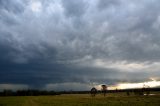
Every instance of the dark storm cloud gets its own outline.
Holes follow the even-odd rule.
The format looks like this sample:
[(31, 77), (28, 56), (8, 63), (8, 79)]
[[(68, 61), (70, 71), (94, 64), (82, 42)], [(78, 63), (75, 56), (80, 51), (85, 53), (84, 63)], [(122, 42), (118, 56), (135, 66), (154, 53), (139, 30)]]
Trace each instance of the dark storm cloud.
[(65, 15), (71, 17), (75, 17), (73, 16), (78, 17), (80, 17), (85, 13), (87, 5), (84, 1), (85, 0), (75, 0), (77, 1), (73, 0), (71, 0), (65, 1), (67, 0), (62, 0), (62, 4), (64, 8)]
[(45, 89), (57, 88), (58, 84), (61, 86), (70, 86), (74, 84), (75, 88), (82, 86), (87, 88), (87, 84), (92, 83), (98, 83), (115, 84), (119, 82), (128, 82), (143, 81), (151, 77), (158, 77), (160, 73), (158, 72), (160, 63), (160, 44), (159, 40), (160, 38), (159, 34), (160, 22), (160, 16), (159, 14), (160, 4), (158, 0), (127, 1), (123, 0), (94, 0), (90, 1), (84, 0), (63, 0), (59, 1), (57, 0), (53, 1), (29, 0), (22, 1), (18, 0), (11, 1), (7, 0), (0, 0), (0, 67), (0, 84), (22, 84), (28, 85), (31, 87), (47, 88)]
[(25, 8), (25, 4), (23, 2), (16, 0), (17, 1), (4, 0), (0, 0), (0, 17), (1, 21), (4, 21), (2, 22), (9, 25), (16, 24), (17, 24), (19, 20), (18, 20), (16, 15), (17, 15), (21, 14), (24, 10)]
[(107, 7), (118, 5), (116, 6), (120, 5), (121, 0), (99, 0), (97, 5), (100, 10), (102, 9), (109, 8)]
[(19, 0), (14, 1), (6, 0), (0, 0), (0, 8), (2, 12), (3, 10), (6, 11), (13, 13), (21, 13), (24, 9), (24, 4)]

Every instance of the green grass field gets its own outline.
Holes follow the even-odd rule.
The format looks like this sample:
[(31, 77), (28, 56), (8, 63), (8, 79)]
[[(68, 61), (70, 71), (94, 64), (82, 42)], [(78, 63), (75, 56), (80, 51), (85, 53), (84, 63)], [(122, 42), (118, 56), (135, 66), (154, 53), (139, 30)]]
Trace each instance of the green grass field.
[(156, 93), (156, 95), (146, 96), (137, 96), (133, 95), (127, 96), (126, 93), (111, 93), (104, 97), (100, 94), (96, 95), (96, 97), (92, 97), (88, 94), (69, 94), (65, 95), (49, 96), (20, 96), (4, 97), (0, 97), (0, 106), (160, 106), (160, 93)]

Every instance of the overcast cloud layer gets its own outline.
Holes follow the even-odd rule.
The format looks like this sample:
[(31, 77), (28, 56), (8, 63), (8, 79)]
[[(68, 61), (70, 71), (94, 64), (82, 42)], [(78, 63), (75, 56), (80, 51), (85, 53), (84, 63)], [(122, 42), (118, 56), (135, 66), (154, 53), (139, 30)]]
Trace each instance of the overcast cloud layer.
[(93, 84), (115, 84), (121, 82), (137, 82), (149, 80), (150, 77), (160, 79), (160, 10), (160, 0), (0, 0), (0, 85), (1, 89), (10, 84), (11, 88), (24, 88), (54, 89), (68, 90), (71, 89), (85, 90), (90, 88)]

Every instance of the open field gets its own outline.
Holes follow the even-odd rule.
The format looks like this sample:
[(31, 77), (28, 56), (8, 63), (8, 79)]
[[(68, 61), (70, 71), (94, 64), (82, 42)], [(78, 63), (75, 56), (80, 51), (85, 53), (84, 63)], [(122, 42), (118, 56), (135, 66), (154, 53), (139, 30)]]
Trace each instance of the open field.
[(52, 96), (18, 96), (4, 97), (0, 97), (0, 106), (160, 106), (160, 93), (153, 93), (157, 95), (143, 96), (137, 96), (133, 95), (127, 96), (126, 93), (110, 93), (105, 97), (104, 97), (100, 94), (99, 93), (96, 97), (92, 97), (88, 94), (71, 94)]

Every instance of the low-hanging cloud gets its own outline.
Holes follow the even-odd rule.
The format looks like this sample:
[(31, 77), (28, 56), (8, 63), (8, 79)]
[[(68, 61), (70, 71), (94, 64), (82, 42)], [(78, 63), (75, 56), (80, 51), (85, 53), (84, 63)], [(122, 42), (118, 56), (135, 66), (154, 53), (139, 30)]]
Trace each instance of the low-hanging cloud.
[(0, 0), (0, 68), (0, 83), (5, 84), (3, 83), (24, 84), (33, 87), (43, 88), (49, 83), (54, 90), (55, 83), (58, 87), (58, 83), (64, 86), (79, 84), (79, 83), (83, 85), (82, 90), (88, 84), (92, 82), (97, 83), (115, 84), (115, 83), (128, 81), (132, 82), (139, 81), (143, 81), (152, 77), (159, 78), (160, 73), (158, 72), (159, 68), (157, 64), (160, 64), (160, 44), (159, 40), (160, 38), (159, 34), (160, 22), (160, 16), (159, 14), (160, 4), (158, 0), (124, 1), (126, 0), (94, 0), (90, 1), (84, 0), (71, 0), (67, 1), (63, 0), (57, 0), (53, 1), (49, 0), (44, 1), (40, 0), (27, 0), (23, 1), (17, 0), (13, 2), (8, 0)]

